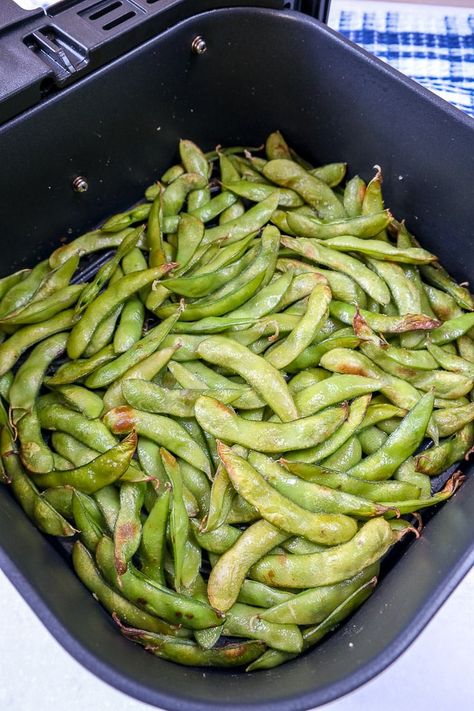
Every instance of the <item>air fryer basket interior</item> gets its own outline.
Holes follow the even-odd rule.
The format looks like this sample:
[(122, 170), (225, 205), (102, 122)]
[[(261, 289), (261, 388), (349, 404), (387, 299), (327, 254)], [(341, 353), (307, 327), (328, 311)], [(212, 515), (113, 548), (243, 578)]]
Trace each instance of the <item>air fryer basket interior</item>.
[[(406, 217), (409, 226), (459, 280), (468, 279), (472, 271), (474, 203), (467, 195), (474, 170), (473, 121), (311, 19), (295, 13), (266, 10), (238, 9), (208, 12), (179, 24), (0, 129), (3, 274), (46, 255), (64, 238), (78, 234), (141, 198), (144, 188), (174, 160), (178, 138), (187, 136), (209, 150), (217, 143), (259, 145), (270, 131), (279, 128), (295, 148), (316, 162), (348, 161), (350, 173), (370, 177), (374, 163), (382, 165), (386, 203), (398, 218)], [(409, 644), (469, 568), (472, 557), (472, 519), (474, 483), (468, 480), (457, 495), (431, 519), (421, 540), (408, 547), (363, 608), (316, 650), (282, 667), (250, 675), (179, 667), (154, 658), (119, 636), (112, 623), (73, 574), (64, 552), (36, 531), (6, 491), (0, 491), (0, 558), (4, 569), (53, 634), (82, 663), (113, 685), (143, 700), (171, 709), (306, 709), (347, 692), (384, 668)], [(209, 50), (199, 57), (190, 52), (194, 36), (204, 36)], [(75, 194), (70, 185), (78, 174), (88, 179), (89, 191)]]

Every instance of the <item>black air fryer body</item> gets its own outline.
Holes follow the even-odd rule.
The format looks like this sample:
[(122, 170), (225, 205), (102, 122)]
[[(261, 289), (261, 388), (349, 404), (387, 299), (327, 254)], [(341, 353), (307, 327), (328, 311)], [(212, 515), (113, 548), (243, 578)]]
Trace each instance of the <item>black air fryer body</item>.
[[(0, 191), (2, 275), (44, 257), (65, 238), (73, 237), (141, 198), (143, 191), (174, 160), (178, 138), (187, 136), (208, 151), (217, 144), (257, 145), (277, 127), (294, 147), (318, 163), (347, 160), (349, 172), (370, 179), (375, 162), (383, 167), (385, 202), (460, 281), (473, 278), (474, 202), (470, 193), (474, 174), (474, 121), (306, 15), (281, 9), (283, 2), (227, 3), (145, 2), (121, 2), (134, 8), (128, 37), (103, 39), (106, 32), (93, 25), (85, 10), (93, 3), (83, 2), (60, 4), (49, 19), (34, 13), (34, 22), (17, 9), (6, 36), (12, 40), (0, 64), (16, 71), (3, 85), (3, 125), (0, 129)], [(455, 496), (430, 519), (421, 540), (403, 548), (373, 596), (352, 619), (315, 650), (279, 668), (250, 675), (180, 667), (147, 655), (142, 649), (121, 638), (106, 615), (73, 573), (66, 553), (34, 528), (5, 488), (0, 491), (0, 560), (6, 573), (57, 639), (83, 664), (110, 683), (144, 701), (178, 711), (243, 710), (294, 711), (318, 705), (351, 690), (384, 668), (411, 642), (470, 567), (473, 557), (474, 480), (470, 477)], [(208, 51), (198, 55), (190, 49), (197, 35), (204, 39)], [(81, 194), (71, 188), (76, 177), (84, 176), (90, 188)], [(37, 24), (53, 26), (48, 45), (38, 34)], [(136, 8), (151, 12), (148, 26)], [(353, 651), (346, 642), (357, 627)], [(61, 54), (61, 42), (73, 72)]]

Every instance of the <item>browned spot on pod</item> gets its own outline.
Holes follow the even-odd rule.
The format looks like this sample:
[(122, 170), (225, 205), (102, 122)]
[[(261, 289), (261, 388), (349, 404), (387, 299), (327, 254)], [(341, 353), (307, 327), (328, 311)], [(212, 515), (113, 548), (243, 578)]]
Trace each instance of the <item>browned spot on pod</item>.
[(118, 434), (130, 432), (133, 428), (135, 423), (134, 418), (134, 409), (127, 406), (120, 406), (108, 411), (104, 417), (103, 420), (107, 427), (114, 433)]

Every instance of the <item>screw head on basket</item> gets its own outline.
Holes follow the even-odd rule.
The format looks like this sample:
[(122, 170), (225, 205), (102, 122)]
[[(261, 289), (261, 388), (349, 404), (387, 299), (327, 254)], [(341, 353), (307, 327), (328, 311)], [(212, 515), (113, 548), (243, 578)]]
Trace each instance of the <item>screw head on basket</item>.
[(80, 193), (85, 192), (88, 190), (88, 183), (86, 179), (82, 176), (77, 176), (72, 182), (72, 186), (73, 190)]
[(207, 50), (207, 45), (205, 41), (202, 36), (198, 35), (193, 40), (191, 46), (192, 51), (196, 54), (200, 55), (204, 54)]

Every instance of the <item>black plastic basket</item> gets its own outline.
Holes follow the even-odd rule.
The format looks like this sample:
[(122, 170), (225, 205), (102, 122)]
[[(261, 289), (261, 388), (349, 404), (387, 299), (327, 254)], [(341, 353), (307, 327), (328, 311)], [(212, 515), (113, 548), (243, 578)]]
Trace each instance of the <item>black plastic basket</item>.
[[(4, 125), (0, 127), (0, 191), (1, 233), (4, 273), (48, 254), (64, 235), (75, 235), (140, 198), (144, 189), (174, 158), (178, 137), (187, 136), (208, 150), (216, 144), (259, 144), (270, 131), (280, 128), (294, 147), (319, 162), (347, 160), (350, 172), (369, 178), (374, 163), (383, 165), (386, 201), (397, 216), (407, 216), (408, 224), (460, 282), (473, 277), (474, 205), (469, 192), (474, 172), (474, 121), (354, 45), (310, 16), (284, 8), (282, 2), (201, 2), (198, 15), (194, 3), (134, 0), (133, 6), (150, 9), (149, 24), (130, 21), (129, 39), (116, 35), (104, 45), (79, 13), (92, 3), (61, 3), (49, 17), (39, 12), (27, 19), (20, 9), (0, 41), (12, 42), (0, 56), (0, 69), (27, 67), (22, 88), (18, 78), (2, 85)], [(8, 576), (59, 642), (89, 669), (119, 689), (147, 702), (178, 711), (231, 710), (292, 711), (310, 708), (348, 692), (381, 671), (409, 645), (472, 565), (474, 554), (472, 523), (474, 480), (469, 476), (458, 493), (431, 518), (421, 539), (402, 549), (371, 599), (351, 619), (316, 649), (277, 669), (248, 675), (179, 667), (152, 657), (120, 637), (110, 620), (74, 575), (65, 551), (35, 529), (5, 488), (0, 491), (0, 563)], [(29, 39), (47, 21), (83, 51), (78, 28), (91, 39), (87, 64), (63, 80)], [(85, 176), (90, 188), (81, 194), (71, 188), (77, 176)], [(196, 55), (191, 49), (196, 36), (205, 39), (208, 52)], [(75, 12), (75, 35), (68, 23)]]

